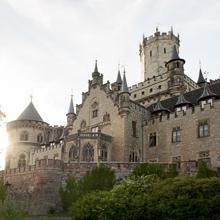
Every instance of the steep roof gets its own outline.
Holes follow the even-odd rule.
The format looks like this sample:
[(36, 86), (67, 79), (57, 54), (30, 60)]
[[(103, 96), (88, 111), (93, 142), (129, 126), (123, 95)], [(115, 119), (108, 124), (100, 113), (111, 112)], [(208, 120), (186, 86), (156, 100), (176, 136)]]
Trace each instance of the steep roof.
[(128, 89), (126, 77), (124, 72), (123, 79), (121, 89), (121, 93), (128, 93), (129, 92)]
[(27, 120), (36, 121), (43, 122), (43, 120), (36, 109), (32, 102), (32, 100), (29, 104), (17, 119), (18, 120)]
[(203, 75), (201, 68), (200, 67), (199, 75), (198, 79), (197, 84), (201, 84), (206, 83), (206, 82)]
[(174, 45), (172, 50), (172, 54), (170, 59), (166, 64), (170, 63), (171, 62), (176, 60), (180, 60), (185, 63), (185, 60), (179, 57), (177, 50), (175, 45)]
[(121, 73), (120, 75), (120, 70), (118, 70), (118, 73), (116, 83), (121, 84), (122, 82)]
[(71, 98), (68, 112), (67, 114), (74, 114), (75, 113), (74, 109), (73, 100), (73, 95), (71, 95)]
[[(194, 90), (190, 92), (184, 94), (184, 98), (188, 101), (193, 105), (197, 105), (198, 104), (198, 100), (203, 93), (204, 88), (201, 88)], [(160, 101), (163, 106), (163, 107), (168, 109), (172, 112), (175, 111), (175, 104), (176, 104), (178, 100), (178, 96), (175, 96), (168, 99)], [(219, 97), (220, 97), (220, 82), (217, 83), (213, 84), (212, 83), (209, 87), (210, 90)], [(146, 108), (151, 112), (153, 112), (155, 104), (156, 103), (152, 104), (148, 107)]]
[(183, 94), (179, 94), (181, 95), (179, 96), (177, 101), (175, 105), (175, 107), (186, 105), (192, 105), (189, 101), (185, 99)]
[(155, 113), (164, 111), (169, 112), (169, 109), (165, 108), (161, 103), (159, 99), (155, 105), (154, 104), (153, 111), (151, 112)]
[(198, 98), (198, 101), (204, 100), (212, 97), (218, 97), (218, 95), (212, 92), (206, 82), (203, 89), (203, 91), (202, 95)]

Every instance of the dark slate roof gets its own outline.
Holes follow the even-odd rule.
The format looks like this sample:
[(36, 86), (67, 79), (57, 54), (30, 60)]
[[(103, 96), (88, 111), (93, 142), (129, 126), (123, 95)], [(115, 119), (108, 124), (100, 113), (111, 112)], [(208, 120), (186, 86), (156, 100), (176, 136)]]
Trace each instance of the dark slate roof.
[[(185, 99), (194, 105), (199, 105), (198, 100), (203, 93), (204, 88), (201, 88), (188, 92), (184, 94)], [(178, 96), (174, 96), (174, 97), (166, 99), (167, 100), (162, 100), (161, 103), (163, 106), (163, 107), (168, 109), (172, 112), (173, 111), (175, 111), (175, 104), (176, 104), (178, 100)], [(209, 87), (210, 91), (216, 94), (219, 97), (215, 97), (217, 98), (220, 97), (220, 81), (219, 83), (211, 84)], [(153, 112), (153, 109), (155, 105), (155, 103), (146, 108), (151, 112)]]
[(71, 95), (71, 98), (68, 112), (67, 114), (74, 114), (75, 113), (74, 109), (73, 100), (73, 95)]
[(17, 119), (18, 120), (27, 120), (36, 121), (43, 122), (43, 120), (37, 111), (35, 107), (32, 102), (32, 100), (29, 105), (26, 108)]
[(98, 70), (97, 60), (95, 61), (95, 65), (94, 72), (92, 74), (93, 78), (94, 77), (100, 76), (98, 75), (100, 74)]
[(178, 98), (177, 103), (176, 101), (175, 107), (177, 107), (185, 105), (192, 105), (190, 102), (185, 99), (183, 94), (181, 94)]
[(156, 113), (164, 111), (169, 112), (170, 112), (169, 109), (165, 108), (161, 103), (159, 99), (155, 105), (154, 105), (153, 109), (153, 113)]
[(206, 82), (203, 75), (201, 68), (200, 67), (198, 82), (197, 80), (197, 84), (202, 84)]
[(198, 98), (198, 102), (199, 101), (212, 97), (218, 97), (218, 95), (212, 92), (206, 82), (203, 89), (203, 91), (202, 95)]
[(177, 50), (175, 45), (174, 45), (172, 50), (172, 54), (170, 60), (166, 63), (169, 63), (176, 60), (180, 60), (184, 62), (185, 64), (185, 60), (179, 57)]
[(118, 70), (118, 73), (116, 83), (121, 84), (122, 82), (121, 73), (120, 75), (120, 70)]
[(126, 93), (124, 92), (128, 93), (129, 92), (128, 89), (126, 77), (124, 72), (123, 79), (121, 89), (121, 93)]

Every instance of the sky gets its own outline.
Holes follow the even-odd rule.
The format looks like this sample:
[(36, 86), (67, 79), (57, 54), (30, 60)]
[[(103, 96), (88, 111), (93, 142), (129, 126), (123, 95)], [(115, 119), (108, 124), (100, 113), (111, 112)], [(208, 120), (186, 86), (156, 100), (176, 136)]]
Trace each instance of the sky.
[(120, 0), (0, 0), (0, 74), (1, 78), (0, 93), (0, 101), (1, 109), (7, 116), (1, 124), (0, 153), (6, 144), (6, 136), (4, 132), (4, 126), (8, 121), (15, 120), (29, 103), (32, 94), (34, 104), (44, 121), (54, 125), (65, 125), (67, 112), (72, 92), (75, 104), (81, 104), (81, 93), (87, 91), (88, 83), (94, 68), (95, 59), (98, 60), (99, 71), (104, 74), (104, 81), (115, 82), (119, 63), (126, 68), (127, 79), (129, 86), (142, 80), (140, 72), (138, 49), (143, 35), (148, 36), (154, 33), (157, 26), (161, 32), (168, 32), (173, 25), (174, 34), (180, 33), (180, 57), (186, 59), (185, 70), (186, 74), (196, 81), (198, 77), (200, 59), (203, 71), (209, 71), (208, 78), (215, 79), (220, 77), (219, 57), (220, 21), (220, 1), (216, 0)]

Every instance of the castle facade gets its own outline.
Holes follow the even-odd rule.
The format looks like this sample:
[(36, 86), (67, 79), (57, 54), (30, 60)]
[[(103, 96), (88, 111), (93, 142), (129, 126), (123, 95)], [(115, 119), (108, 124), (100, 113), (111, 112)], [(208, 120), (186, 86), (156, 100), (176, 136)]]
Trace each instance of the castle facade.
[[(220, 170), (220, 135), (218, 131), (220, 127), (220, 81), (206, 82), (200, 69), (196, 83), (184, 71), (185, 60), (179, 57), (179, 36), (175, 36), (172, 30), (167, 33), (160, 33), (157, 29), (152, 37), (144, 37), (139, 50), (140, 60), (142, 69), (143, 81), (128, 88), (126, 77), (126, 73), (118, 71), (115, 83), (103, 82), (103, 75), (99, 72), (97, 62), (88, 85), (88, 91), (82, 93), (82, 103), (74, 108), (72, 95), (67, 116), (67, 126), (51, 126), (42, 120), (32, 101), (17, 119), (8, 123), (7, 127), (9, 138), (9, 145), (7, 150), (5, 171), (1, 173), (8, 182), (15, 187), (23, 187), (23, 191), (33, 196), (39, 188), (49, 192), (46, 205), (42, 208), (40, 202), (44, 198), (38, 198), (40, 194), (35, 194), (36, 204), (30, 209), (34, 211), (39, 204), (38, 211), (56, 205), (54, 201), (62, 183), (69, 174), (79, 176), (92, 167), (102, 163), (114, 168), (119, 178), (127, 175), (135, 164), (143, 162), (168, 164), (176, 164), (178, 169), (182, 172), (195, 174), (198, 160), (206, 161), (214, 170)], [(51, 184), (42, 185), (47, 179)], [(53, 190), (49, 187), (53, 186)]]

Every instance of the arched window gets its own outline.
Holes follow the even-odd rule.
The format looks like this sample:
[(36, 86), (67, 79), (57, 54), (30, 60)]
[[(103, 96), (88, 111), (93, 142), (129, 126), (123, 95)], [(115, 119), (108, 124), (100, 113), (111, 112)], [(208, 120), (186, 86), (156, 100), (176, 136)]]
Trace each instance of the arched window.
[(69, 160), (72, 161), (76, 161), (78, 158), (78, 151), (77, 147), (73, 145), (73, 147), (72, 145), (69, 151)]
[(103, 161), (107, 161), (108, 157), (108, 150), (106, 145), (102, 145), (100, 152), (100, 159)]
[(40, 134), (38, 134), (37, 138), (37, 142), (40, 143), (44, 142), (43, 141), (43, 136), (40, 132)]
[(129, 158), (129, 162), (138, 162), (138, 155), (137, 151), (133, 150), (131, 150), (130, 153)]
[(19, 168), (27, 166), (26, 165), (26, 156), (23, 154), (22, 154), (19, 156), (18, 165)]
[(83, 153), (82, 157), (83, 156), (82, 160), (84, 161), (91, 162), (89, 161), (94, 161), (94, 150), (93, 145), (92, 147), (89, 143), (83, 147), (83, 150), (82, 155)]
[(20, 135), (20, 141), (27, 141), (28, 139), (28, 132), (26, 131), (22, 131)]

